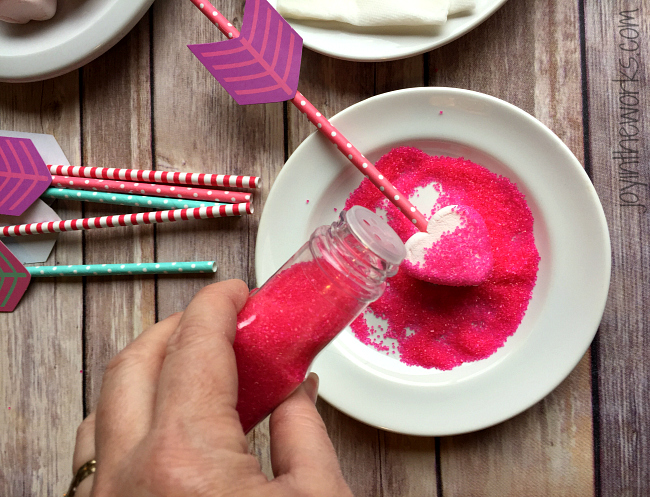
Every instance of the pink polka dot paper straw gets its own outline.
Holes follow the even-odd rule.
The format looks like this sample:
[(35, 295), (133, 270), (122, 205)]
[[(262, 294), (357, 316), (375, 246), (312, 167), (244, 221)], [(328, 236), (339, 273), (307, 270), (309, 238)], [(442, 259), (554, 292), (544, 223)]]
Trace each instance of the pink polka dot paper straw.
[[(335, 128), (299, 91), (291, 101), (317, 128), (322, 133), (347, 157), (349, 161), (371, 181), (403, 214), (409, 218), (420, 231), (426, 232), (427, 220), (409, 201), (407, 197), (399, 192), (382, 174), (378, 172), (373, 163), (363, 156), (340, 131)], [(220, 31), (231, 39), (241, 35), (210, 2), (198, 0), (191, 0), (194, 5), (217, 26)]]
[(337, 146), (338, 150), (345, 155), (352, 164), (361, 172), (406, 216), (413, 222), (420, 231), (426, 232), (427, 220), (410, 202), (406, 196), (402, 194), (376, 169), (373, 163), (362, 155), (329, 121), (298, 91), (291, 101), (300, 111), (306, 115), (312, 124), (333, 143)]
[(222, 190), (158, 184), (84, 178), (54, 175), (52, 186), (61, 188), (87, 190), (134, 194), (207, 201), (216, 202), (239, 203), (249, 202), (253, 195), (248, 192), (237, 192)]
[(26, 224), (0, 227), (0, 236), (11, 237), (49, 233), (53, 233), (125, 226), (133, 226), (199, 219), (236, 216), (253, 213), (253, 207), (248, 203), (208, 207), (170, 210), (164, 211), (154, 211), (142, 213), (88, 218)]
[(253, 176), (222, 175), (214, 174), (157, 171), (94, 167), (86, 167), (62, 165), (47, 165), (52, 175), (102, 179), (157, 183), (204, 186), (215, 186), (229, 188), (259, 188), (261, 178)]

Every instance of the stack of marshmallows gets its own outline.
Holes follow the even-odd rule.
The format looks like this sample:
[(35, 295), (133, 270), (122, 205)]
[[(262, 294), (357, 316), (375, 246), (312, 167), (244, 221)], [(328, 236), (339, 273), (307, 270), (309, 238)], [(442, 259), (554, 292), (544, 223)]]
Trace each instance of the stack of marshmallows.
[(432, 26), (444, 24), (450, 15), (467, 13), (475, 8), (476, 0), (329, 0), (325, 2), (321, 0), (278, 0), (277, 5), (278, 12), (287, 18), (328, 21), (336, 21), (359, 26)]

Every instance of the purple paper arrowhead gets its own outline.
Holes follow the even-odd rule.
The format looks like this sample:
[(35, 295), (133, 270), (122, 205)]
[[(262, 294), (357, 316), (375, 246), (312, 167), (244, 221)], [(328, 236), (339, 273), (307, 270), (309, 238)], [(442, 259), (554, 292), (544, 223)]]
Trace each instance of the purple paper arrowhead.
[(31, 278), (29, 273), (2, 242), (0, 242), (0, 312), (12, 312), (20, 301), (28, 286)]
[(49, 186), (52, 180), (49, 170), (31, 140), (23, 138), (12, 138), (0, 136), (0, 214), (18, 216), (22, 214)]
[(242, 30), (239, 37), (229, 40), (209, 44), (189, 45), (190, 50), (240, 105), (286, 101), (292, 99), (296, 94), (299, 78), (302, 50), (302, 39), (270, 4), (265, 0), (247, 0), (242, 23)]

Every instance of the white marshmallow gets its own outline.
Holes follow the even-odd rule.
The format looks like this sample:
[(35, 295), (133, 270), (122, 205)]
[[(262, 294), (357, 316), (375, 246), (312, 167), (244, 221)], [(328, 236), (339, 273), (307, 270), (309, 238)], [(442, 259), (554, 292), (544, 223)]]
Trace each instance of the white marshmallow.
[(413, 264), (424, 266), (426, 265), (425, 258), (426, 251), (441, 238), (444, 233), (452, 233), (461, 225), (463, 218), (462, 214), (456, 209), (457, 205), (451, 205), (440, 209), (432, 216), (427, 225), (427, 232), (419, 232), (414, 234), (406, 241), (405, 246), (407, 253), (407, 260)]
[(33, 20), (38, 20), (40, 21), (49, 19), (53, 17), (56, 11), (57, 5), (57, 0), (0, 0), (0, 20), (11, 23), (23, 24)]
[[(407, 256), (401, 267), (407, 274), (417, 279), (436, 284), (452, 286), (473, 286), (481, 284), (491, 273), (493, 266), (493, 258), (488, 229), (481, 215), (470, 206), (452, 205), (441, 209), (435, 213), (428, 223), (426, 233), (416, 233), (406, 242)], [(455, 234), (459, 235), (443, 238), (443, 234)]]

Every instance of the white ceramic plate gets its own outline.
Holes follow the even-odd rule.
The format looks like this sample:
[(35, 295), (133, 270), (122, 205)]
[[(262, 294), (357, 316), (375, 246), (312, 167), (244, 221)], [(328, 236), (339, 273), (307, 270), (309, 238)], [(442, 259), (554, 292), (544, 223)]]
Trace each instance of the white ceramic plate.
[[(331, 122), (373, 162), (396, 145), (413, 145), (432, 155), (463, 156), (515, 181), (527, 199), (534, 216), (534, 232), (541, 259), (537, 282), (528, 310), (517, 332), (491, 357), (447, 371), (410, 367), (359, 342), (348, 328), (319, 355), (312, 367), (321, 377), (320, 395), (328, 402), (354, 418), (374, 426), (401, 433), (430, 436), (458, 434), (488, 427), (518, 414), (548, 395), (572, 370), (590, 345), (603, 313), (609, 285), (610, 265), (610, 243), (605, 217), (594, 188), (577, 159), (551, 131), (524, 111), (493, 97), (464, 90), (441, 88), (418, 88), (379, 95), (355, 105), (337, 115)], [(306, 139), (291, 156), (272, 187), (262, 215), (257, 239), (256, 264), (258, 283), (265, 281), (303, 244), (317, 226), (334, 222), (350, 192), (358, 186), (363, 176), (324, 138), (315, 134)]]
[(0, 21), (0, 82), (23, 82), (40, 80), (61, 75), (82, 66), (105, 52), (121, 39), (141, 18), (154, 0), (60, 0), (55, 16), (47, 21), (32, 21), (23, 25), (11, 24)]
[[(455, 40), (480, 24), (504, 4), (506, 0), (477, 0), (475, 9), (470, 14), (453, 16), (442, 26), (420, 29), (410, 28), (406, 31), (387, 28), (373, 28), (357, 27), (347, 24), (335, 22), (322, 22), (291, 19), (286, 19), (303, 39), (304, 45), (317, 52), (340, 59), (360, 61), (383, 61), (400, 59), (429, 51)], [(271, 4), (276, 8), (278, 0), (270, 0)]]

